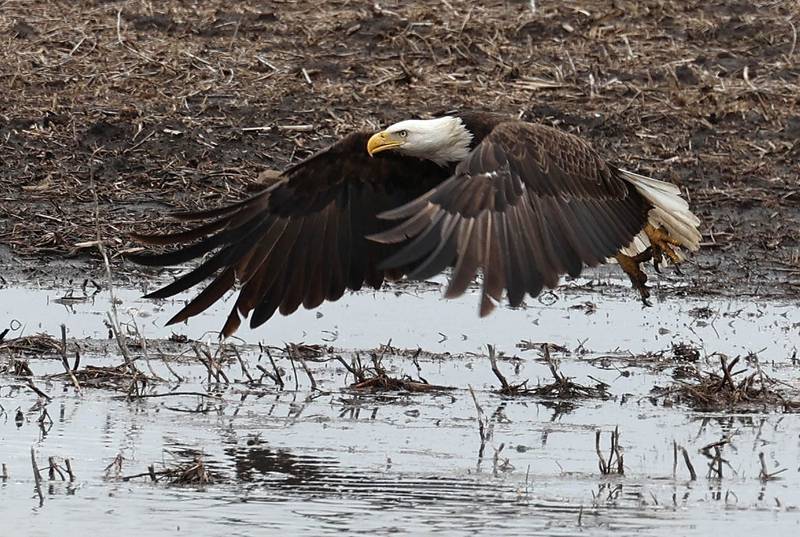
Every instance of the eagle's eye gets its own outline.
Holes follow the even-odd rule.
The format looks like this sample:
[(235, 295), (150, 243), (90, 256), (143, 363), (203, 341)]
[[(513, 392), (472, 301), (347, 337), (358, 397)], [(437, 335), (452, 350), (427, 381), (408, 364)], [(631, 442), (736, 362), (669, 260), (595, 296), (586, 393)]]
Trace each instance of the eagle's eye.
[(398, 135), (402, 138), (406, 138), (408, 134), (408, 131), (406, 130), (402, 130), (398, 132)]

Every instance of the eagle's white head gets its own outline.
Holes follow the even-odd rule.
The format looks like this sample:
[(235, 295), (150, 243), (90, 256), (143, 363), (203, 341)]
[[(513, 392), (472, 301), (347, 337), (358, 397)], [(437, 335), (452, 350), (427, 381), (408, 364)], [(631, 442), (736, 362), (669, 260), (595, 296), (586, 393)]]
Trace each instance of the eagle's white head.
[(370, 137), (367, 146), (367, 150), (370, 155), (387, 150), (395, 150), (403, 154), (433, 161), (440, 165), (463, 160), (468, 154), (472, 136), (459, 117), (445, 116), (439, 118), (424, 120), (407, 120), (396, 123)]

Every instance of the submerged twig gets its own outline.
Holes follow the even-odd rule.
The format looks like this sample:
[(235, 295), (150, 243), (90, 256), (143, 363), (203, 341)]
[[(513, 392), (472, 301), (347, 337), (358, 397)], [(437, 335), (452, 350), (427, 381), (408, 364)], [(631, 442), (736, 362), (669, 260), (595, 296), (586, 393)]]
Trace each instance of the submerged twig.
[(44, 501), (41, 485), (42, 477), (36, 461), (34, 447), (32, 446), (30, 451), (31, 455), (31, 461), (35, 484), (35, 489), (39, 498), (39, 503), (40, 507), (43, 505)]
[(478, 459), (479, 463), (482, 460), (486, 444), (492, 438), (492, 431), (490, 425), (490, 423), (478, 401), (471, 384), (468, 388), (475, 406), (477, 414), (478, 426), (480, 441), (480, 445), (478, 453)]
[(787, 470), (785, 468), (772, 472), (768, 471), (764, 452), (759, 452), (759, 459), (761, 468), (759, 475), (760, 480), (763, 482), (780, 479), (779, 475)]
[(49, 402), (53, 399), (36, 386), (30, 378), (28, 378), (27, 383), (28, 387), (33, 391), (40, 397), (44, 399)]
[(556, 361), (552, 359), (550, 354), (549, 345), (545, 343), (541, 345), (543, 357), (549, 368), (554, 381), (550, 384), (541, 385), (534, 388), (530, 389), (530, 393), (542, 397), (554, 399), (568, 399), (595, 398), (606, 399), (609, 397), (607, 389), (608, 385), (599, 381), (595, 386), (585, 386), (574, 382), (560, 372)]
[(66, 324), (60, 324), (61, 331), (62, 343), (61, 356), (62, 360), (61, 361), (67, 375), (68, 375), (79, 394), (81, 393), (81, 388), (77, 378), (76, 377), (74, 371), (70, 367), (67, 356)]
[(688, 451), (683, 447), (681, 447), (682, 452), (685, 463), (688, 470), (690, 474), (690, 478), (693, 482), (697, 479), (697, 475), (689, 457)]
[(595, 436), (595, 448), (598, 458), (598, 463), (601, 474), (605, 475), (612, 474), (624, 475), (624, 461), (622, 452), (619, 443), (619, 439), (620, 435), (618, 425), (611, 433), (611, 443), (610, 452), (607, 459), (603, 455), (600, 447), (601, 431), (597, 430)]

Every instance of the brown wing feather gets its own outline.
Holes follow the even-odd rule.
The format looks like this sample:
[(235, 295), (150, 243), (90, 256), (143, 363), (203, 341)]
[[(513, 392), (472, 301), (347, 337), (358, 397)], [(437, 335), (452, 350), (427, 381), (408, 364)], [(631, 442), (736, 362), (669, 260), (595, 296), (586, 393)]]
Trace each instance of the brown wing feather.
[(185, 291), (209, 277), (216, 276), (212, 283), (182, 309), (170, 322), (182, 321), (203, 311), (239, 283), (241, 289), (223, 329), (223, 335), (228, 336), (239, 326), (241, 316), (250, 315), (250, 326), (255, 327), (269, 319), (277, 309), (287, 315), (302, 305), (312, 309), (325, 300), (337, 300), (348, 289), (359, 289), (364, 283), (378, 288), (386, 277), (398, 278), (411, 267), (384, 269), (379, 264), (400, 247), (367, 241), (365, 235), (383, 232), (391, 227), (391, 223), (377, 218), (377, 214), (407, 203), (428, 191), (447, 177), (448, 171), (434, 164), (388, 151), (370, 158), (365, 149), (369, 133), (355, 133), (284, 172), (282, 180), (248, 199), (221, 208), (177, 214), (177, 219), (201, 222), (190, 230), (162, 236), (136, 236), (141, 242), (171, 246), (186, 245), (165, 253), (128, 256), (138, 263), (156, 266), (179, 264), (211, 254), (204, 262), (172, 283), (147, 296), (162, 299)]
[[(619, 174), (579, 138), (552, 128), (515, 121), (499, 123), (457, 167), (453, 176), (420, 198), (380, 216), (384, 218), (405, 220), (390, 230), (370, 238), (384, 244), (410, 239), (385, 265), (420, 263), (420, 270), (410, 273), (410, 277), (425, 277), (455, 265), (446, 297), (455, 297), (463, 293), (479, 269), (484, 276), (480, 313), (486, 315), (506, 290), (511, 305), (519, 305), (526, 293), (536, 296), (544, 286), (554, 287), (563, 273), (577, 276), (585, 265), (597, 265), (627, 245), (644, 226), (649, 205)], [(442, 225), (456, 219), (454, 228)]]

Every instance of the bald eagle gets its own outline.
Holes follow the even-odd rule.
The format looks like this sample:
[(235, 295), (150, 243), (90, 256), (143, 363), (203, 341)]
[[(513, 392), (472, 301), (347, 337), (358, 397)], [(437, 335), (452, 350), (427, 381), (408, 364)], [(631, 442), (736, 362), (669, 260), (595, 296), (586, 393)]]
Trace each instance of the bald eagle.
[(167, 323), (178, 323), (200, 313), (237, 285), (239, 292), (221, 334), (229, 337), (248, 315), (251, 328), (264, 324), (277, 311), (288, 316), (302, 305), (309, 310), (366, 285), (378, 289), (385, 280), (425, 279), (452, 267), (446, 298), (461, 296), (479, 272), (483, 275), (479, 315), (487, 315), (506, 294), (509, 305), (518, 307), (525, 297), (556, 286), (561, 275), (578, 276), (584, 266), (594, 266), (615, 257), (645, 301), (649, 295), (640, 264), (651, 259), (657, 264), (664, 255), (674, 262), (682, 260), (681, 249), (699, 249), (698, 221), (676, 186), (621, 169), (604, 160), (582, 139), (554, 128), (486, 113), (464, 113), (431, 119), (400, 121), (377, 133), (356, 132), (283, 171), (278, 181), (258, 194), (228, 206), (173, 214), (178, 220), (196, 223), (187, 231), (155, 236), (134, 235), (142, 243), (177, 247), (166, 253), (141, 253), (129, 257), (141, 264), (155, 266), (177, 265), (202, 257), (200, 265), (146, 297), (166, 298), (186, 290), (213, 276), (213, 280)]

